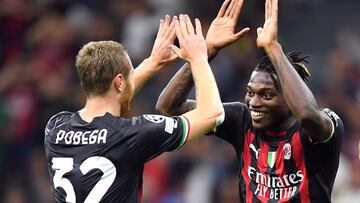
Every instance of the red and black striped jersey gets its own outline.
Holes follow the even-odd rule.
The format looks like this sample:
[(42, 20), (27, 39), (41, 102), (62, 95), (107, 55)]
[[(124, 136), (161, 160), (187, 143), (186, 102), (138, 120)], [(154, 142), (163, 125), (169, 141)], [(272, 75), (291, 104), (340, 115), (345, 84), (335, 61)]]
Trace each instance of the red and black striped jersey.
[(300, 202), (304, 203), (319, 202), (324, 203), (331, 202), (331, 194), (337, 171), (339, 162), (339, 157), (343, 134), (343, 124), (339, 117), (332, 111), (328, 109), (321, 110), (331, 119), (333, 126), (333, 132), (331, 138), (325, 142), (317, 143), (313, 142), (310, 137), (306, 135), (301, 126), (297, 122), (285, 131), (275, 133), (260, 129), (255, 129), (252, 125), (250, 113), (245, 104), (238, 102), (224, 104), (225, 114), (225, 119), (222, 125), (217, 128), (215, 135), (223, 139), (232, 144), (236, 152), (240, 167), (239, 178), (239, 192), (241, 202), (253, 203), (258, 202)]
[(128, 119), (116, 117), (107, 112), (104, 116), (94, 118), (92, 122), (88, 123), (82, 120), (78, 113), (65, 112), (61, 112), (50, 119), (45, 129), (45, 136), (44, 143), (47, 163), (52, 185), (52, 191), (57, 202), (89, 202), (141, 202), (142, 179), (144, 163), (154, 158), (164, 152), (174, 150), (183, 145), (188, 137), (189, 127), (186, 117), (167, 117), (159, 115), (144, 115)]

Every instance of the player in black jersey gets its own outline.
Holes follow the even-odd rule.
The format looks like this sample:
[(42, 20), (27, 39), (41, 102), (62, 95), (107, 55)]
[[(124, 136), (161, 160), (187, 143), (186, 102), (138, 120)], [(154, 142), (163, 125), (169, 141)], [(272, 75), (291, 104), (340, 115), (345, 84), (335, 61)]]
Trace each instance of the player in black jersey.
[[(277, 40), (278, 0), (265, 0), (265, 22), (263, 27), (257, 29), (257, 46), (264, 49), (267, 54), (256, 66), (250, 77), (245, 98), (245, 103), (237, 102), (223, 104), (225, 111), (225, 120), (216, 130), (214, 134), (232, 144), (236, 152), (240, 168), (239, 194), (241, 202), (319, 202), (323, 203), (331, 202), (331, 194), (339, 162), (339, 156), (343, 133), (343, 124), (339, 117), (332, 111), (326, 108), (322, 109), (319, 108), (311, 91), (304, 82), (309, 75), (306, 65), (306, 57), (301, 57), (299, 53), (291, 53), (286, 56)], [(193, 83), (189, 66), (185, 65), (173, 78), (159, 97), (156, 109), (165, 115), (177, 115), (195, 108), (195, 103), (186, 99)], [(209, 51), (215, 53), (229, 42), (233, 42), (233, 33), (237, 15), (225, 15), (215, 18), (209, 29), (206, 39)], [(228, 31), (228, 35), (218, 35), (214, 34), (221, 28)], [(231, 26), (217, 26), (219, 21)], [(236, 2), (240, 5), (242, 1), (231, 1)], [(228, 9), (235, 7), (230, 5)]]
[[(139, 67), (134, 72), (129, 56), (121, 44), (111, 41), (90, 42), (79, 51), (76, 61), (76, 66), (82, 86), (87, 96), (85, 107), (78, 112), (62, 112), (57, 114), (50, 119), (46, 127), (44, 144), (48, 168), (52, 184), (52, 191), (57, 202), (91, 203), (96, 202), (141, 202), (142, 178), (144, 163), (167, 151), (172, 151), (182, 146), (186, 141), (197, 137), (212, 129), (223, 121), (223, 109), (216, 84), (207, 60), (207, 50), (205, 41), (202, 35), (200, 21), (195, 19), (195, 29), (187, 15), (180, 15), (179, 19), (175, 17), (170, 25), (170, 16), (161, 21), (151, 56)], [(174, 117), (167, 117), (159, 115), (144, 115), (127, 119), (123, 116), (129, 112), (132, 95), (147, 79), (167, 63), (175, 58), (174, 53), (191, 64), (196, 88), (197, 108), (183, 115)], [(172, 44), (176, 35), (179, 39), (180, 49)]]

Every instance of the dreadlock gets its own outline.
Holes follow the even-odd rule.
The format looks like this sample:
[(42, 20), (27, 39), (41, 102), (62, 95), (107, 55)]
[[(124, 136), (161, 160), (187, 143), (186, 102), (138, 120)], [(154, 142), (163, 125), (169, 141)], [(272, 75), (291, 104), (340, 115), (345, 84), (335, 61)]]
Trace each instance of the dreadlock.
[[(295, 52), (290, 52), (286, 55), (292, 65), (303, 80), (304, 81), (308, 81), (308, 77), (312, 76), (311, 75), (306, 65), (310, 63), (305, 59), (309, 58), (309, 56), (301, 56), (301, 52), (299, 51), (293, 51)], [(277, 74), (273, 66), (269, 57), (267, 56), (266, 56), (261, 59), (257, 65), (254, 70), (259, 71), (263, 71), (269, 73), (274, 81), (275, 82), (276, 82)]]

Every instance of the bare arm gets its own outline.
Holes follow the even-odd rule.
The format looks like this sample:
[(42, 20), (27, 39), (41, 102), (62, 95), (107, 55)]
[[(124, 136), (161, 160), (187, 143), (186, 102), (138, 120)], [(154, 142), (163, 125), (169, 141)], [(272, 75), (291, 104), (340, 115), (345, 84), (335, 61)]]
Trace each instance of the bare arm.
[(197, 105), (195, 109), (182, 115), (187, 118), (190, 125), (189, 140), (192, 140), (208, 132), (213, 129), (221, 118), (223, 118), (224, 110), (220, 98), (217, 86), (209, 64), (207, 58), (208, 58), (207, 53), (206, 43), (202, 33), (201, 25), (198, 19), (195, 20), (196, 28), (195, 30), (189, 18), (187, 15), (180, 15), (180, 20), (175, 20), (176, 34), (179, 40), (180, 49), (173, 45), (170, 48), (181, 58), (185, 60), (190, 64), (196, 91), (196, 99)]
[[(213, 21), (208, 31), (206, 38), (206, 42), (210, 62), (215, 57), (219, 50), (243, 37), (245, 33), (249, 31), (249, 28), (244, 28), (239, 32), (235, 33), (236, 24), (243, 4), (243, 0), (225, 0), (216, 17)], [(156, 110), (162, 114), (170, 116), (171, 115), (179, 115), (195, 108), (196, 104), (193, 100), (187, 100), (189, 93), (193, 86), (193, 80), (190, 66), (187, 62), (171, 80), (159, 96), (156, 106)]]
[(173, 44), (174, 40), (175, 40), (176, 36), (173, 20), (170, 25), (170, 16), (166, 14), (165, 20), (161, 19), (157, 35), (150, 57), (146, 59), (135, 69), (134, 74), (134, 78), (135, 86), (134, 91), (132, 97), (138, 92), (148, 79), (149, 79), (160, 70), (168, 64), (178, 58), (170, 49), (169, 45)]
[(257, 30), (258, 34), (257, 43), (258, 47), (264, 48), (272, 63), (277, 73), (285, 99), (290, 109), (294, 116), (299, 122), (309, 136), (318, 141), (323, 141), (328, 139), (331, 134), (332, 127), (330, 118), (325, 115), (319, 108), (315, 99), (311, 91), (298, 74), (285, 55), (280, 44), (277, 42), (278, 22), (278, 0), (266, 0), (265, 7), (265, 22), (263, 27)]
[(161, 93), (157, 101), (156, 107), (155, 107), (158, 112), (162, 114), (167, 116), (180, 115), (193, 109), (196, 107), (196, 102), (192, 100), (187, 100), (189, 94), (194, 84), (191, 71), (191, 66), (186, 63), (174, 76), (167, 85)]

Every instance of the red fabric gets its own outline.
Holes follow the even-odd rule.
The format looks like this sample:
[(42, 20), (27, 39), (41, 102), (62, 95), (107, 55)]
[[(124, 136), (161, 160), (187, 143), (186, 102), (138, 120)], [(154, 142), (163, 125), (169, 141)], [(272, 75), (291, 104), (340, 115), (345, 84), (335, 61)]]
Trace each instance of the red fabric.
[(308, 177), (305, 165), (304, 154), (302, 149), (302, 145), (299, 132), (296, 132), (294, 136), (293, 137), (291, 147), (292, 145), (293, 151), (293, 155), (296, 165), (296, 166), (299, 170), (303, 171), (304, 177), (304, 179), (300, 186), (300, 194), (301, 202), (304, 203), (310, 203), (310, 200), (308, 186)]
[(251, 155), (250, 148), (248, 147), (253, 141), (255, 137), (255, 136), (249, 129), (246, 134), (245, 138), (243, 154), (244, 165), (241, 172), (243, 177), (246, 184), (246, 202), (252, 202), (253, 194), (250, 188), (250, 185), (251, 181), (249, 177), (248, 178), (248, 174), (247, 170), (250, 165), (251, 167)]

